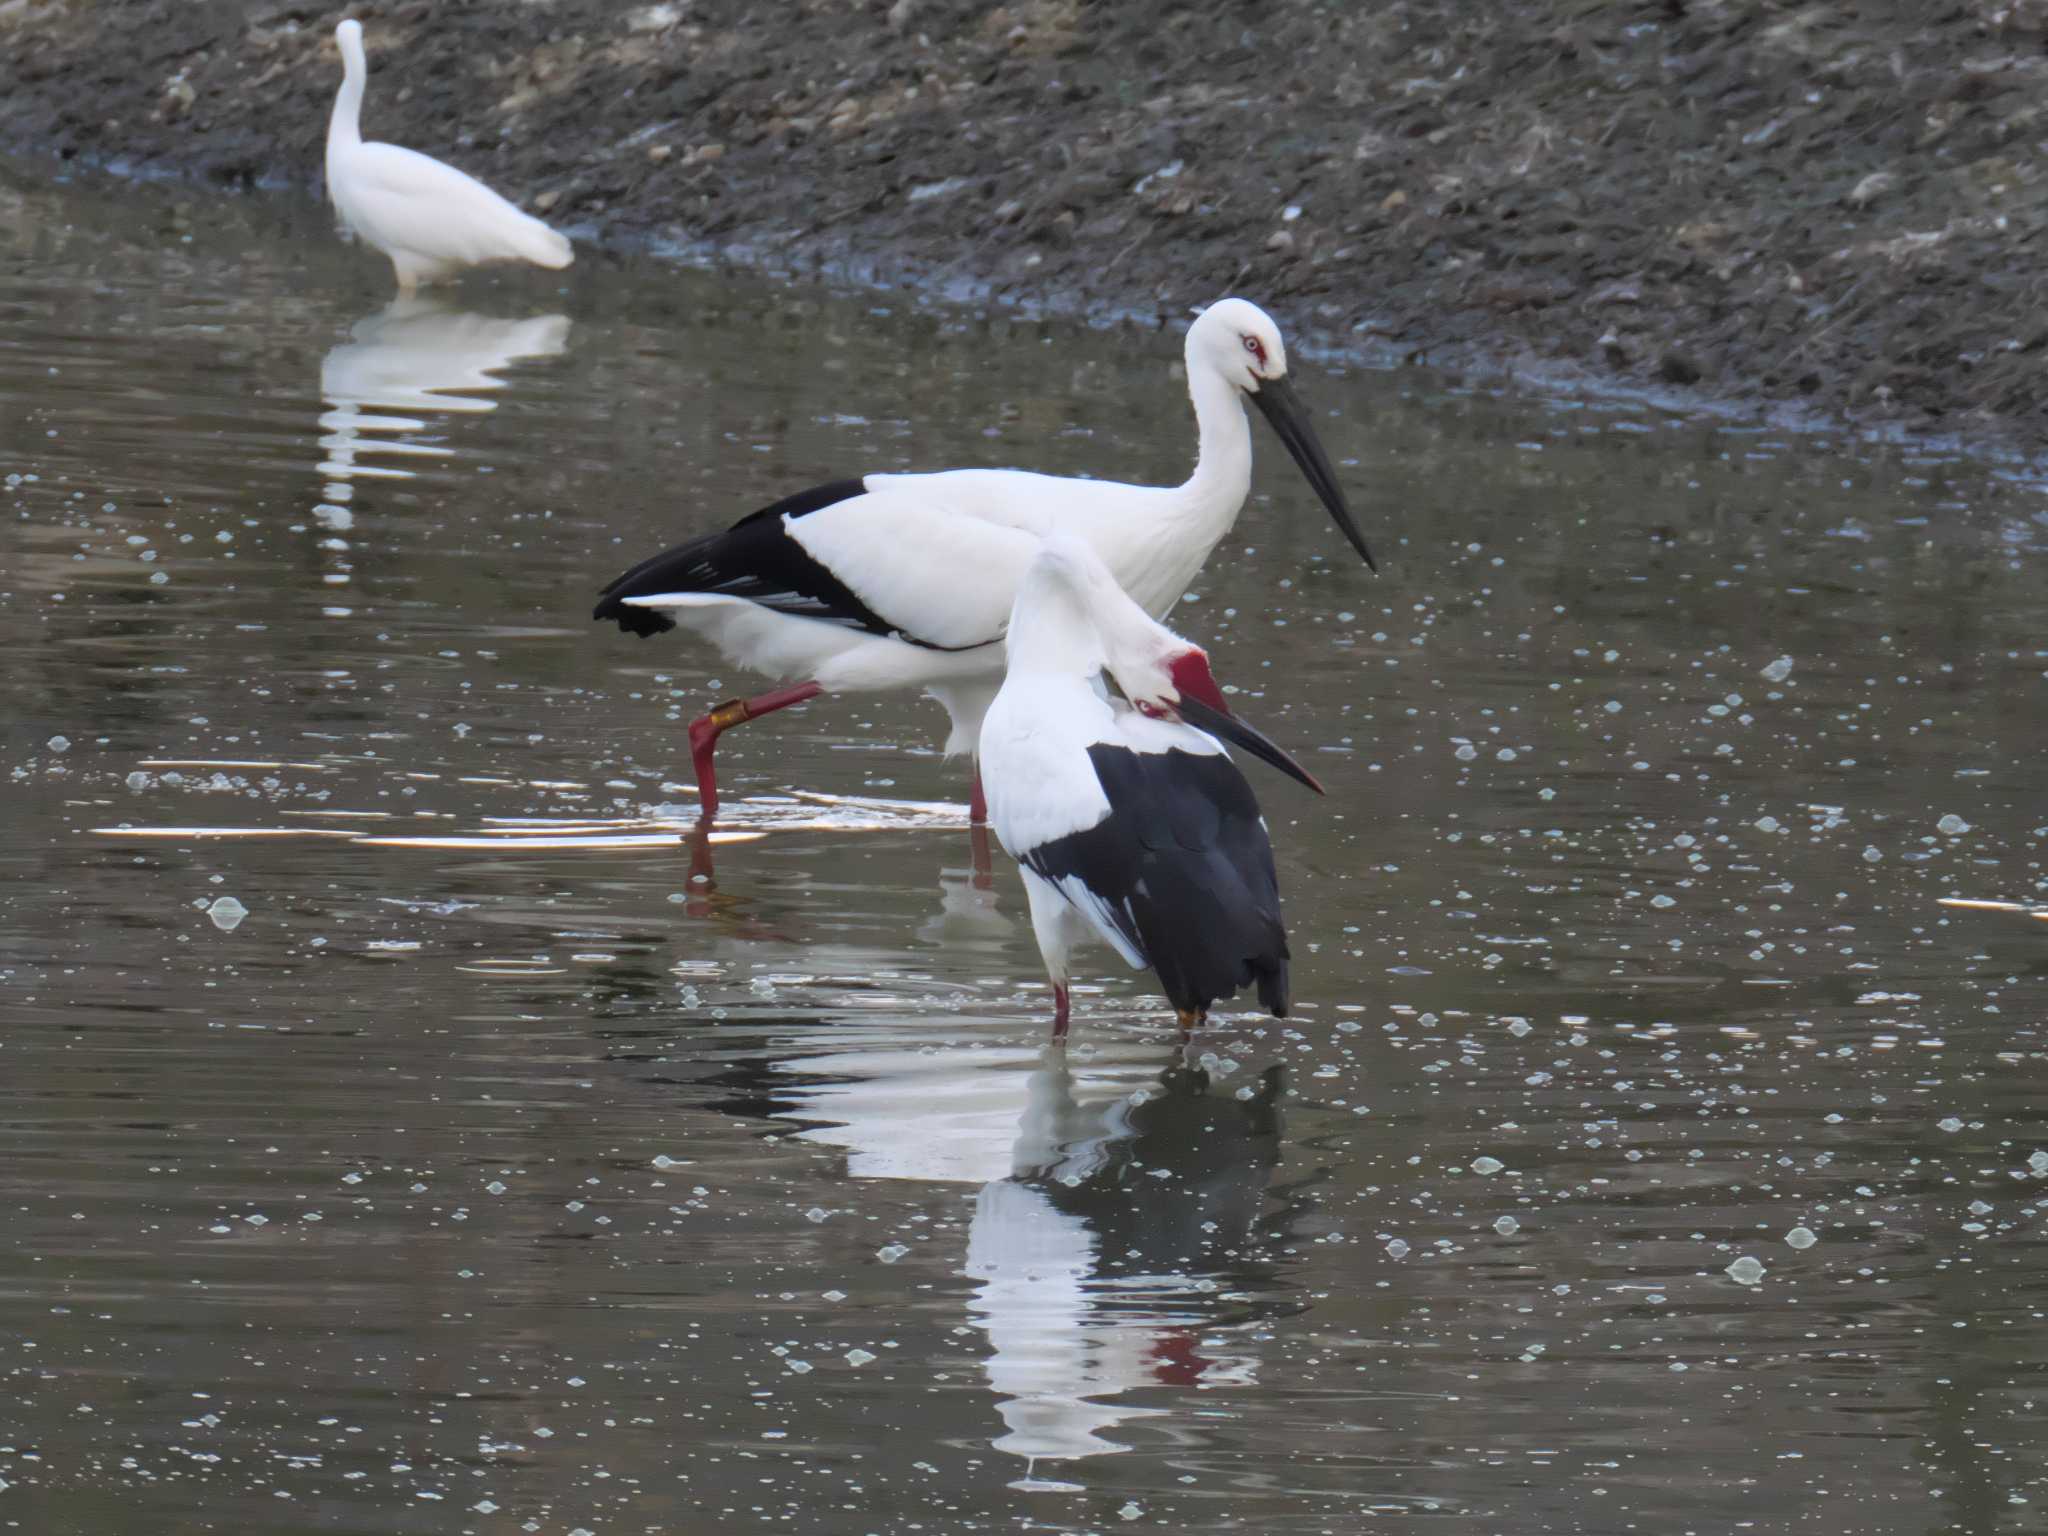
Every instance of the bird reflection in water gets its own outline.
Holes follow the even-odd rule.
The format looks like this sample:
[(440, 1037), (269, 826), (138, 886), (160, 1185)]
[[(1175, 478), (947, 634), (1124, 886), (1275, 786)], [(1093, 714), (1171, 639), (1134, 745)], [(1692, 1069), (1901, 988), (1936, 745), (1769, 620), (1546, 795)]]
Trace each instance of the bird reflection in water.
[(449, 457), (456, 451), (438, 442), (413, 440), (433, 429), (431, 418), (492, 412), (499, 403), (491, 396), (506, 384), (497, 373), (519, 359), (555, 356), (564, 351), (572, 322), (558, 313), (511, 321), (462, 311), (428, 298), (402, 297), (353, 326), (349, 339), (329, 350), (321, 366), (321, 392), (329, 408), (319, 419), (326, 501), (315, 510), (322, 524), (338, 534), (352, 525), (353, 481), (366, 478), (410, 479), (415, 473), (402, 460)]
[(844, 1148), (851, 1177), (979, 1184), (962, 1269), (976, 1285), (968, 1318), (988, 1339), (984, 1370), (1005, 1428), (994, 1445), (1031, 1463), (1112, 1454), (1128, 1448), (1109, 1436), (1119, 1424), (1171, 1411), (1119, 1399), (1145, 1389), (1201, 1389), (1250, 1382), (1256, 1370), (1251, 1337), (1258, 1323), (1295, 1305), (1266, 1254), (1270, 1235), (1288, 1213), (1268, 1210), (1268, 1190), (1280, 1156), (1281, 1067), (1220, 1078), (1188, 1064), (1143, 1068), (1113, 1044), (1076, 1068), (1065, 1049), (986, 1047), (967, 1053), (848, 1042), (849, 1048), (775, 1061), (774, 1076), (808, 1078), (776, 1111), (809, 1123), (800, 1138)]
[(1257, 1228), (1279, 1152), (1282, 1069), (1276, 1064), (1251, 1082), (1248, 1097), (1212, 1091), (1208, 1072), (1175, 1064), (1149, 1092), (1089, 1103), (1078, 1098), (1062, 1052), (1054, 1052), (1030, 1080), (1030, 1098), (1014, 1148), (1015, 1172), (984, 1187), (975, 1201), (965, 1269), (979, 1284), (970, 1312), (992, 1346), (985, 1368), (1007, 1430), (994, 1447), (1029, 1460), (1085, 1458), (1128, 1448), (1106, 1436), (1120, 1423), (1165, 1412), (1116, 1400), (1146, 1387), (1195, 1388), (1249, 1383), (1257, 1368), (1243, 1325), (1262, 1313), (1244, 1294), (1266, 1278)]
[[(921, 942), (943, 943), (956, 936), (992, 937), (1007, 932), (1013, 923), (1002, 911), (992, 862), (993, 844), (986, 824), (967, 827), (969, 864), (965, 869), (942, 867), (939, 871), (940, 909), (918, 929)], [(788, 797), (771, 795), (726, 801), (716, 824), (700, 821), (678, 835), (689, 854), (691, 891), (700, 895), (718, 889), (711, 833), (748, 828), (794, 830)], [(838, 797), (839, 812), (823, 806), (810, 808), (801, 830), (834, 830), (847, 833), (884, 829), (952, 830), (950, 823), (930, 821), (930, 812), (952, 810), (927, 802)]]
[(979, 824), (969, 827), (969, 864), (967, 868), (943, 867), (939, 870), (940, 909), (917, 930), (920, 943), (936, 945), (951, 942), (1000, 942), (1015, 925), (1003, 911), (992, 868), (990, 837), (986, 825)]

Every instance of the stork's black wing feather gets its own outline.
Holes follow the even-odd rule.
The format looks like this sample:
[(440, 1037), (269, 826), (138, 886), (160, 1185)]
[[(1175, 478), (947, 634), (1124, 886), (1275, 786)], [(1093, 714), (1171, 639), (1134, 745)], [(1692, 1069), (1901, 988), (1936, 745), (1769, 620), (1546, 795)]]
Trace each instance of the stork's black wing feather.
[(775, 610), (887, 635), (898, 632), (787, 533), (784, 517), (796, 518), (866, 493), (862, 479), (846, 479), (805, 490), (752, 513), (725, 531), (702, 536), (641, 562), (605, 586), (593, 613), (593, 621), (615, 620), (622, 630), (646, 637), (676, 628), (675, 620), (659, 610), (628, 604), (629, 597), (678, 592), (699, 592), (735, 596)]
[(1094, 827), (1027, 849), (1021, 861), (1049, 881), (1076, 879), (1100, 902), (1100, 910), (1149, 962), (1175, 1009), (1205, 1011), (1213, 1001), (1254, 985), (1262, 1004), (1276, 1016), (1286, 1016), (1289, 1004), (1287, 947), (1272, 851), (1252, 790), (1236, 767), (1223, 754), (1141, 753), (1100, 743), (1088, 752), (1112, 812)]

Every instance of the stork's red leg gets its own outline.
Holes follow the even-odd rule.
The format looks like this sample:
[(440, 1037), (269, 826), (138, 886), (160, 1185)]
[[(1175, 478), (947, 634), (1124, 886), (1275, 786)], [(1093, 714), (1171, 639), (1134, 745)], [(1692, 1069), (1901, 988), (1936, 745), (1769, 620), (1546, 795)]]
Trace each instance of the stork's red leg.
[(972, 887), (983, 892), (993, 889), (993, 873), (992, 852), (989, 832), (986, 825), (971, 825), (970, 830), (970, 842), (972, 869)]
[(700, 795), (700, 821), (707, 824), (715, 817), (718, 801), (713, 755), (718, 738), (725, 730), (744, 722), (811, 699), (823, 691), (821, 684), (811, 681), (742, 700), (733, 700), (722, 703), (689, 726), (689, 742)]
[(690, 894), (692, 898), (715, 889), (715, 871), (710, 842), (710, 825), (701, 820), (692, 833), (687, 834), (690, 850), (690, 868), (689, 872)]
[(1152, 1368), (1153, 1377), (1163, 1384), (1179, 1386), (1194, 1386), (1211, 1363), (1199, 1353), (1196, 1339), (1187, 1328), (1175, 1328), (1163, 1332), (1155, 1337), (1148, 1356), (1155, 1362)]
[(987, 819), (987, 806), (980, 769), (977, 761), (974, 768), (970, 798), (970, 824), (974, 826), (986, 825)]
[(1068, 986), (1062, 983), (1054, 982), (1053, 987), (1056, 1003), (1056, 1011), (1053, 1026), (1052, 1039), (1056, 1042), (1064, 1041), (1068, 1033), (1070, 1018)]
[(1196, 1027), (1206, 1021), (1206, 1010), (1177, 1010), (1177, 1016), (1180, 1026), (1179, 1045), (1184, 1048), (1190, 1043)]

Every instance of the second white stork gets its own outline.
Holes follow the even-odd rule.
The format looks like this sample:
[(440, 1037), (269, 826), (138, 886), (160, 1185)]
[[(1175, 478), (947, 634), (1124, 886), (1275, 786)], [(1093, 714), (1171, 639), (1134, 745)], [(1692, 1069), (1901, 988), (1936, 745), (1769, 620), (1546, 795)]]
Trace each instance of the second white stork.
[[(1270, 1013), (1285, 1017), (1289, 1004), (1287, 944), (1270, 841), (1252, 790), (1218, 742), (1231, 741), (1321, 793), (1318, 783), (1274, 743), (1229, 712), (1203, 652), (1144, 614), (1085, 543), (1066, 537), (1046, 541), (1021, 583), (1007, 635), (1007, 676), (983, 723), (980, 756), (995, 835), (1022, 867), (1032, 922), (1055, 995), (1054, 1039), (1068, 1032), (1070, 953), (1089, 936), (1110, 944), (1131, 966), (1152, 968), (1187, 1033), (1215, 1002), (1250, 986)], [(1106, 671), (1129, 702), (1112, 698), (1098, 681)]]
[[(635, 565), (605, 587), (592, 617), (645, 637), (684, 625), (711, 641), (732, 663), (795, 681), (790, 687), (717, 705), (688, 729), (704, 819), (712, 818), (718, 802), (711, 755), (723, 730), (829, 691), (917, 687), (938, 698), (952, 717), (947, 755), (973, 750), (1003, 672), (1002, 636), (1025, 569), (1045, 536), (1068, 533), (1091, 545), (1126, 592), (1154, 618), (1169, 612), (1234, 523), (1249, 492), (1252, 447), (1244, 401), (1264, 413), (1337, 525), (1368, 565), (1373, 563), (1305, 407), (1290, 384), (1286, 350), (1274, 322), (1252, 303), (1232, 297), (1210, 306), (1190, 325), (1185, 344), (1186, 375), (1200, 434), (1197, 461), (1189, 480), (1173, 488), (1065, 478), (1017, 470), (958, 470), (924, 474), (872, 474), (822, 485), (764, 507), (723, 532), (702, 536)], [(983, 819), (978, 778), (973, 819)]]

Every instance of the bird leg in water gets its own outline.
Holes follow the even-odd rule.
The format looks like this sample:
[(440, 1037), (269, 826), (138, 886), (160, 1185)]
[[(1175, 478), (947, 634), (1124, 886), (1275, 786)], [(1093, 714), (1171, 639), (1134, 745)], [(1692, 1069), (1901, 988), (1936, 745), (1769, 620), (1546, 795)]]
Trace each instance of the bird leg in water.
[(1195, 1386), (1211, 1363), (1199, 1353), (1195, 1336), (1187, 1328), (1173, 1328), (1165, 1331), (1155, 1337), (1147, 1356), (1153, 1361), (1152, 1372), (1155, 1379), (1164, 1385)]
[(718, 737), (728, 728), (810, 699), (823, 691), (819, 683), (812, 681), (745, 699), (725, 701), (690, 725), (688, 734), (700, 797), (700, 821), (707, 824), (715, 817), (718, 799), (712, 759)]
[(972, 888), (979, 891), (993, 890), (992, 850), (989, 832), (985, 824), (970, 825), (970, 841), (972, 868)]
[(1184, 1048), (1190, 1041), (1195, 1029), (1206, 1021), (1206, 1010), (1189, 1009), (1176, 1011), (1180, 1027), (1179, 1043)]
[(1070, 1015), (1068, 986), (1062, 983), (1054, 982), (1053, 987), (1056, 1003), (1056, 1011), (1053, 1027), (1052, 1038), (1054, 1042), (1063, 1042), (1068, 1034)]
[(701, 897), (716, 889), (714, 867), (710, 841), (710, 828), (707, 822), (701, 821), (693, 831), (685, 835), (690, 847), (689, 889), (685, 907), (686, 915), (694, 917), (708, 915), (708, 906), (701, 901)]
[(987, 806), (979, 763), (977, 761), (974, 768), (970, 798), (970, 825), (979, 827), (987, 823)]

